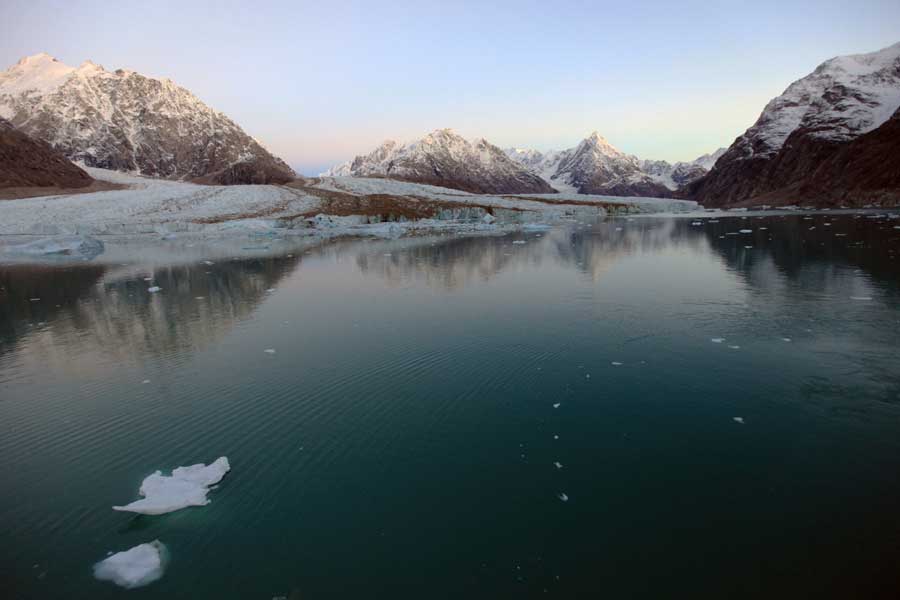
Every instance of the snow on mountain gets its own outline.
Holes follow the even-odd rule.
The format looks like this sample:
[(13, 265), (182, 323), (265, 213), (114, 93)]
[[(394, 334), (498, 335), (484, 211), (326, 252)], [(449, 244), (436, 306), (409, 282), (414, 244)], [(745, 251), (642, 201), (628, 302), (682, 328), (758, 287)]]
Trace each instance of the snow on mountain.
[(387, 141), (367, 155), (358, 156), (352, 161), (335, 167), (322, 175), (329, 176), (381, 177), (434, 185), (478, 193), (550, 193), (554, 191), (545, 181), (507, 156), (502, 150), (483, 139), (478, 139), (470, 142), (448, 129), (441, 129), (430, 133), (422, 138), (405, 144)]
[[(801, 198), (811, 203), (823, 196), (805, 197), (799, 190), (800, 182), (826, 177), (817, 170), (839, 152), (844, 156), (841, 148), (867, 134), (881, 130), (900, 107), (900, 42), (876, 52), (832, 58), (818, 66), (813, 72), (788, 86), (784, 93), (769, 102), (756, 122), (734, 142), (706, 176), (690, 184), (683, 193), (710, 206), (726, 205), (766, 196), (766, 203), (784, 200), (789, 202)], [(834, 179), (835, 184), (858, 190), (863, 183)], [(881, 144), (888, 134), (882, 133), (870, 142)], [(829, 197), (841, 197), (841, 190), (830, 190)], [(855, 197), (852, 201), (865, 203), (865, 198)], [(814, 185), (806, 185), (806, 189), (820, 189)], [(856, 172), (861, 178), (865, 171), (861, 169)], [(873, 174), (879, 166), (872, 164)]]
[(887, 121), (900, 105), (900, 42), (876, 52), (832, 58), (818, 66), (812, 73), (791, 84), (782, 94), (768, 103), (756, 123), (737, 139), (728, 152), (736, 158), (747, 158), (758, 155), (771, 156), (780, 150), (789, 135), (799, 129), (807, 130), (812, 137), (834, 141), (846, 141), (873, 130)]
[(671, 164), (665, 161), (641, 160), (634, 156), (621, 152), (596, 132), (575, 147), (561, 151), (551, 151), (544, 153), (529, 149), (512, 148), (505, 151), (508, 156), (540, 176), (558, 191), (568, 193), (608, 194), (630, 196), (666, 196), (686, 183), (704, 175), (709, 167), (725, 150), (721, 149), (710, 155), (705, 155), (693, 161)]
[(93, 166), (133, 172), (165, 178), (182, 179), (209, 175), (245, 161), (264, 166), (264, 170), (293, 175), (293, 171), (279, 159), (273, 156), (225, 115), (208, 107), (191, 93), (167, 79), (155, 79), (124, 69), (111, 72), (87, 60), (75, 69), (46, 54), (38, 54), (23, 59), (0, 74), (0, 115), (26, 134), (49, 143), (71, 159)]

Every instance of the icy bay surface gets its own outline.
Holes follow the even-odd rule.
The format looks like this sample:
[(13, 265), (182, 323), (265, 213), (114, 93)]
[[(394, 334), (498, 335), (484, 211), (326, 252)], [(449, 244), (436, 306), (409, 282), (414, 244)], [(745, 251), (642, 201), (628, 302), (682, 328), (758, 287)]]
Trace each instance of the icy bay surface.
[[(681, 218), (639, 217), (577, 222), (492, 235), (439, 235), (408, 238), (289, 242), (261, 239), (237, 245), (176, 238), (149, 247), (104, 238), (105, 251), (88, 260), (0, 260), (0, 555), (4, 593), (13, 598), (399, 598), (827, 598), (876, 598), (894, 589), (900, 479), (900, 220), (888, 213), (694, 214)], [(234, 467), (218, 484), (221, 468), (199, 483), (208, 505), (157, 515), (112, 511), (111, 506), (154, 499), (137, 493), (153, 470), (164, 483), (173, 467), (211, 461), (224, 454)], [(94, 577), (98, 560), (161, 539), (172, 556), (161, 579), (133, 591)]]

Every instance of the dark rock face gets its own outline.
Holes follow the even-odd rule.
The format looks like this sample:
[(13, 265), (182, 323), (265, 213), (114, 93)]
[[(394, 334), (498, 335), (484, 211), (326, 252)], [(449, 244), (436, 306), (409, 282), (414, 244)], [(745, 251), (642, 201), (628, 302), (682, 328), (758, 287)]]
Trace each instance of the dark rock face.
[(216, 185), (279, 185), (287, 183), (297, 178), (291, 169), (287, 169), (279, 162), (270, 161), (263, 158), (240, 162), (231, 165), (222, 170), (200, 178), (195, 178), (193, 182)]
[(42, 141), (33, 139), (15, 128), (6, 120), (0, 118), (0, 188), (21, 187), (45, 187), (78, 188), (90, 185), (94, 181), (86, 172), (72, 163), (61, 153)]
[(225, 115), (208, 107), (191, 93), (166, 79), (155, 79), (127, 70), (109, 71), (88, 61), (77, 68), (69, 67), (44, 54), (24, 59), (0, 75), (0, 109), (13, 124), (32, 137), (46, 141), (72, 160), (82, 161), (89, 166), (136, 172), (149, 176), (173, 179), (190, 179), (222, 171), (237, 163), (258, 160), (292, 173), (288, 166), (270, 153)]
[(792, 133), (774, 158), (760, 158), (730, 162), (685, 189), (687, 195), (710, 207), (728, 206), (738, 204), (764, 204), (783, 205), (798, 204), (824, 206), (900, 205), (900, 109), (888, 121), (875, 130), (849, 141), (834, 141), (809, 136), (807, 131), (799, 130)]

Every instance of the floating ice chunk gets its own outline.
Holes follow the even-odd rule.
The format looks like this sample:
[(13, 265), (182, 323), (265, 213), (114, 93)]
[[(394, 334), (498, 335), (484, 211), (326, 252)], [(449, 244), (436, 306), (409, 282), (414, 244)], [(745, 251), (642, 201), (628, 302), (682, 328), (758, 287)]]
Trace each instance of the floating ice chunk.
[(553, 406), (554, 409), (556, 409), (560, 407), (561, 403), (554, 403)]
[(851, 296), (850, 298), (851, 300), (860, 301), (871, 301), (872, 299), (871, 297), (863, 296)]
[(623, 364), (622, 362), (614, 361), (613, 362), (612, 360), (611, 365), (616, 366), (622, 366)]
[(710, 341), (714, 343), (723, 343), (725, 340), (725, 338), (711, 338), (711, 340)]
[(131, 589), (147, 585), (161, 578), (164, 570), (167, 552), (165, 546), (157, 540), (134, 547), (128, 550), (116, 553), (95, 564), (93, 569), (95, 578), (104, 581), (110, 581), (124, 588)]
[(744, 245), (745, 249), (751, 249), (754, 247), (751, 245)]
[(275, 354), (277, 350), (273, 349), (265, 349), (264, 352), (268, 354)]
[(271, 293), (275, 292), (275, 288), (270, 288), (266, 290), (267, 293)]
[(690, 224), (693, 226), (702, 226), (703, 224), (703, 222), (699, 221), (694, 221)]
[(742, 229), (738, 231), (743, 234), (748, 234), (752, 233), (752, 229)]
[(212, 261), (206, 260), (202, 263), (208, 266), (210, 266), (214, 264)]
[(158, 292), (162, 290), (162, 288), (157, 286), (153, 286), (149, 288), (148, 287), (148, 292), (153, 293), (154, 293)]
[(558, 461), (553, 463), (556, 468), (558, 469), (562, 469), (563, 467), (563, 465), (559, 462)]
[(559, 499), (564, 502), (567, 502), (569, 498), (566, 493), (559, 493), (558, 496)]
[(740, 424), (744, 424), (744, 418), (742, 417), (733, 417), (733, 421)]
[(150, 282), (154, 279), (151, 277), (145, 277), (143, 281)]
[(149, 384), (150, 382), (150, 380), (148, 379), (146, 379), (142, 381), (142, 384)]
[(792, 339), (787, 337), (783, 337), (782, 340), (782, 341), (787, 342), (792, 342)]
[(553, 437), (554, 440), (558, 440), (559, 438), (559, 436), (555, 434)]
[(740, 346), (738, 345), (729, 345), (728, 348), (735, 350), (740, 349)]
[(524, 240), (515, 240), (511, 243), (516, 244), (524, 244), (527, 242)]
[(210, 487), (218, 483), (230, 469), (227, 457), (222, 456), (209, 465), (199, 464), (173, 469), (171, 476), (163, 476), (159, 470), (145, 478), (138, 493), (145, 498), (123, 506), (112, 506), (113, 510), (152, 515), (164, 514), (191, 506), (203, 506), (209, 503), (207, 496)]

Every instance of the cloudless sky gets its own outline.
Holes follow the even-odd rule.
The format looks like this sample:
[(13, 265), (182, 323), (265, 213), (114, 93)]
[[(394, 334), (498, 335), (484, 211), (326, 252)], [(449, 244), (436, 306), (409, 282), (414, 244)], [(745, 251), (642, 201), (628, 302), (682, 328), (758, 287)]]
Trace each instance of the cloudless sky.
[(301, 172), (310, 174), (369, 150), (385, 139), (410, 140), (436, 128), (450, 127), (466, 137), (483, 137), (502, 147), (566, 148), (597, 130), (619, 148), (647, 159), (687, 160), (729, 144), (755, 121), (766, 102), (825, 60), (836, 55), (872, 51), (900, 41), (900, 0), (545, 1), (299, 1), (213, 2), (0, 0), (0, 63), (4, 69), (22, 57), (44, 51), (75, 67), (87, 58), (110, 69), (126, 67), (148, 75), (170, 78), (230, 117)]

